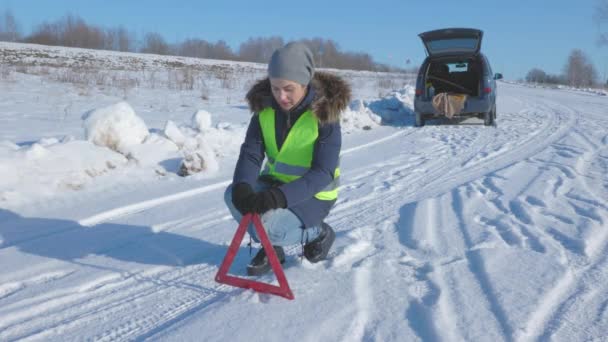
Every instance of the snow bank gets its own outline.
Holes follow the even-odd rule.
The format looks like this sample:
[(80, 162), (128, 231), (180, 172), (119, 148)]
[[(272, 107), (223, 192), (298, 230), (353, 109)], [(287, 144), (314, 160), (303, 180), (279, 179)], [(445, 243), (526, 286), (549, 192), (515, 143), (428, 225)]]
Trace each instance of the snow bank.
[[(206, 111), (199, 110), (192, 118), (192, 126), (183, 126), (179, 127), (169, 120), (165, 126), (164, 135), (174, 142), (179, 149), (183, 157), (182, 161), (177, 172), (181, 176), (186, 176), (202, 172), (215, 172), (220, 168), (216, 158), (217, 156), (216, 149), (221, 149), (220, 145), (214, 148), (209, 143), (205, 136), (209, 134), (214, 138), (222, 134), (223, 129), (215, 129), (210, 127), (211, 119), (211, 114)], [(231, 137), (230, 133), (227, 137)]]
[(370, 110), (364, 101), (360, 100), (353, 100), (348, 107), (341, 115), (341, 128), (344, 133), (349, 133), (353, 131), (362, 129), (367, 130), (373, 127), (381, 124), (381, 118)]
[(165, 136), (160, 134), (152, 133), (151, 132), (142, 144), (135, 145), (131, 145), (125, 149), (127, 158), (133, 161), (138, 168), (149, 169), (155, 170), (157, 173), (164, 174), (166, 171), (175, 173), (178, 170), (173, 166), (173, 162), (168, 162), (177, 160), (181, 158), (179, 147)]
[(211, 128), (211, 113), (208, 112), (204, 110), (197, 110), (199, 111), (195, 112), (192, 118), (192, 127), (196, 128), (197, 130), (202, 132), (203, 131), (208, 129)]
[[(228, 154), (234, 154), (235, 150), (230, 148), (231, 145), (240, 146), (240, 144), (235, 144), (235, 134), (231, 132), (232, 128), (230, 124), (226, 123), (219, 123), (216, 128), (211, 127), (212, 118), (212, 114), (205, 110), (197, 110), (192, 117), (191, 122), (191, 126), (183, 125), (179, 127), (171, 121), (167, 121), (163, 134), (170, 140), (180, 149), (183, 159), (177, 172), (181, 177), (203, 172), (216, 172), (219, 168), (217, 156), (222, 155), (221, 150), (228, 150)], [(215, 144), (209, 142), (214, 140)]]
[(169, 120), (168, 120), (165, 125), (163, 132), (165, 136), (166, 137), (170, 140), (174, 142), (179, 148), (183, 147), (186, 141), (186, 138), (184, 134), (173, 121)]
[(220, 169), (214, 152), (201, 134), (194, 139), (189, 141), (188, 146), (183, 150), (184, 158), (179, 171), (179, 175), (184, 176), (190, 175), (204, 171), (210, 173), (216, 172)]
[(129, 174), (136, 172), (156, 175), (179, 174), (184, 176), (203, 172), (208, 173), (217, 171), (219, 167), (216, 150), (223, 148), (209, 143), (210, 139), (226, 148), (229, 141), (236, 147), (225, 149), (230, 153), (234, 153), (240, 143), (236, 143), (235, 134), (230, 125), (223, 125), (219, 128), (210, 128), (211, 114), (206, 111), (198, 111), (194, 116), (192, 122), (196, 127), (185, 125), (180, 127), (171, 121), (167, 121), (164, 130), (159, 133), (149, 133), (145, 124), (125, 101), (86, 113), (83, 117), (87, 140), (75, 140), (72, 136), (44, 138), (32, 144), (21, 146), (7, 140), (0, 141), (0, 202), (9, 205), (19, 205), (43, 198), (52, 197), (65, 190), (80, 190), (95, 178), (117, 168), (131, 167)]
[(413, 115), (413, 109), (414, 88), (410, 86), (406, 86), (405, 88), (394, 92), (381, 99), (370, 102), (359, 100), (352, 101), (347, 109), (342, 113), (341, 122), (343, 132), (349, 133), (355, 130), (361, 129), (366, 130), (378, 125), (404, 125), (409, 118)]
[(98, 145), (108, 147), (113, 150), (126, 154), (127, 147), (142, 143), (149, 133), (146, 125), (142, 119), (138, 117), (133, 109), (128, 103), (123, 101), (110, 106), (93, 110), (84, 114), (82, 118), (84, 120), (85, 134), (86, 139)]
[(42, 143), (38, 142), (31, 145), (22, 147), (4, 142), (0, 144), (0, 202), (9, 201), (14, 204), (22, 203), (33, 197), (53, 196), (59, 190), (79, 190), (94, 178), (127, 163), (127, 158), (106, 148), (101, 148), (87, 141), (76, 141), (49, 143), (48, 139)]
[(215, 172), (220, 168), (213, 148), (202, 134), (188, 126), (181, 129), (169, 120), (163, 133), (149, 133), (142, 143), (121, 145), (120, 153), (86, 140), (75, 140), (71, 137), (59, 138), (46, 138), (22, 147), (7, 140), (0, 141), (0, 206), (16, 206), (26, 204), (36, 200), (56, 197), (60, 192), (79, 190), (84, 188), (97, 177), (118, 169), (129, 168), (127, 174), (165, 175), (169, 173), (184, 175)]
[(369, 103), (369, 108), (376, 114), (382, 118), (382, 123), (389, 125), (405, 125), (407, 120), (413, 115), (413, 90), (411, 87), (407, 87), (399, 91), (396, 91), (381, 99)]

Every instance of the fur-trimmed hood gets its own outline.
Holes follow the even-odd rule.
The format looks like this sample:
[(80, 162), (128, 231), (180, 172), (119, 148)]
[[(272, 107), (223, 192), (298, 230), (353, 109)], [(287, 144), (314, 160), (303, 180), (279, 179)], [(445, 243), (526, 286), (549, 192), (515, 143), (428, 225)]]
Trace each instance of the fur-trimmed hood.
[[(342, 79), (338, 76), (324, 72), (316, 72), (310, 84), (315, 90), (315, 96), (311, 105), (311, 108), (319, 120), (322, 124), (335, 122), (339, 121), (341, 112), (350, 104), (351, 92), (350, 86)], [(272, 101), (272, 95), (269, 77), (257, 82), (249, 91), (246, 96), (251, 111), (256, 114), (260, 112), (265, 108), (271, 105)]]

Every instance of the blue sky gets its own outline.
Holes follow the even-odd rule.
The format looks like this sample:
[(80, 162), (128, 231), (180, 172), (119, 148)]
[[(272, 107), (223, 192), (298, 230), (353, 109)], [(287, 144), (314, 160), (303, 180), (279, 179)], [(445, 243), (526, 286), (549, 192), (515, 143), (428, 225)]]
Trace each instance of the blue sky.
[[(447, 27), (472, 27), (484, 30), (484, 40), (482, 47), (496, 72), (502, 72), (508, 80), (522, 77), (534, 66), (553, 74), (560, 73), (572, 49), (579, 48), (589, 56), (601, 77), (605, 79), (608, 73), (608, 46), (600, 47), (596, 45), (598, 26), (592, 19), (596, 0), (528, 0), (494, 1), (490, 0), (442, 1), (353, 0), (349, 1), (274, 1), (227, 0), (203, 1), (185, 0), (177, 1), (55, 0), (51, 1), (15, 0), (0, 0), (0, 11), (11, 10), (24, 32), (28, 33), (40, 22), (57, 20), (68, 13), (80, 16), (89, 23), (106, 27), (122, 25), (142, 37), (145, 32), (158, 31), (170, 42), (191, 38), (200, 38), (213, 42), (224, 39), (234, 50), (250, 37), (282, 36), (285, 40), (319, 37), (336, 41), (344, 51), (371, 53), (376, 61), (402, 67), (409, 58), (413, 64), (419, 64), (426, 54), (417, 34), (424, 31)], [(608, 30), (608, 22), (601, 29)]]

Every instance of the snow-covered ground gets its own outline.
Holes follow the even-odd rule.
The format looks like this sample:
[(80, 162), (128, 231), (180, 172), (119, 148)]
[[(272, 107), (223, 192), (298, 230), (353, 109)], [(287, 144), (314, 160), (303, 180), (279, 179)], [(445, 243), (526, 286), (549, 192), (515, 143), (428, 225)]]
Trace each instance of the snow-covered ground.
[[(344, 116), (340, 198), (327, 220), (338, 233), (329, 260), (314, 265), (300, 258), (300, 246), (288, 247), (285, 273), (295, 297), (293, 301), (218, 284), (213, 280), (237, 226), (223, 204), (223, 193), (230, 179), (249, 116), (243, 96), (251, 82), (264, 74), (262, 64), (218, 62), (229, 73), (207, 73), (202, 66), (191, 86), (175, 79), (177, 62), (213, 66), (216, 62), (164, 57), (0, 43), (3, 57), (29, 53), (22, 64), (3, 64), (0, 78), (0, 340), (51, 341), (99, 340), (228, 341), (530, 341), (606, 341), (608, 334), (608, 97), (565, 89), (541, 89), (500, 82), (496, 127), (484, 127), (481, 120), (470, 119), (460, 125), (430, 123), (422, 128), (413, 128), (411, 80), (399, 75), (340, 72), (353, 85), (354, 99)], [(181, 161), (190, 155), (205, 161), (202, 171), (186, 177), (179, 177)], [(67, 73), (65, 65), (92, 60), (109, 62), (90, 63), (85, 70), (95, 70), (84, 80)], [(136, 140), (97, 139), (95, 132), (120, 134), (126, 126), (138, 133)], [(249, 256), (245, 240), (230, 273), (242, 276)], [(128, 69), (125, 60), (144, 67)], [(274, 276), (267, 275), (260, 280), (274, 282)]]

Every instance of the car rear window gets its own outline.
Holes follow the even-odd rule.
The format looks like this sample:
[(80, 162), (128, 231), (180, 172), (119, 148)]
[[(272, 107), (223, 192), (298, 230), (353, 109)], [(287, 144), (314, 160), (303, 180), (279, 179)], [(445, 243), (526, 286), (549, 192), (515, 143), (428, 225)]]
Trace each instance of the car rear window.
[(432, 54), (458, 50), (467, 51), (475, 50), (477, 46), (478, 39), (470, 38), (458, 38), (454, 39), (435, 40), (427, 42), (427, 47)]

